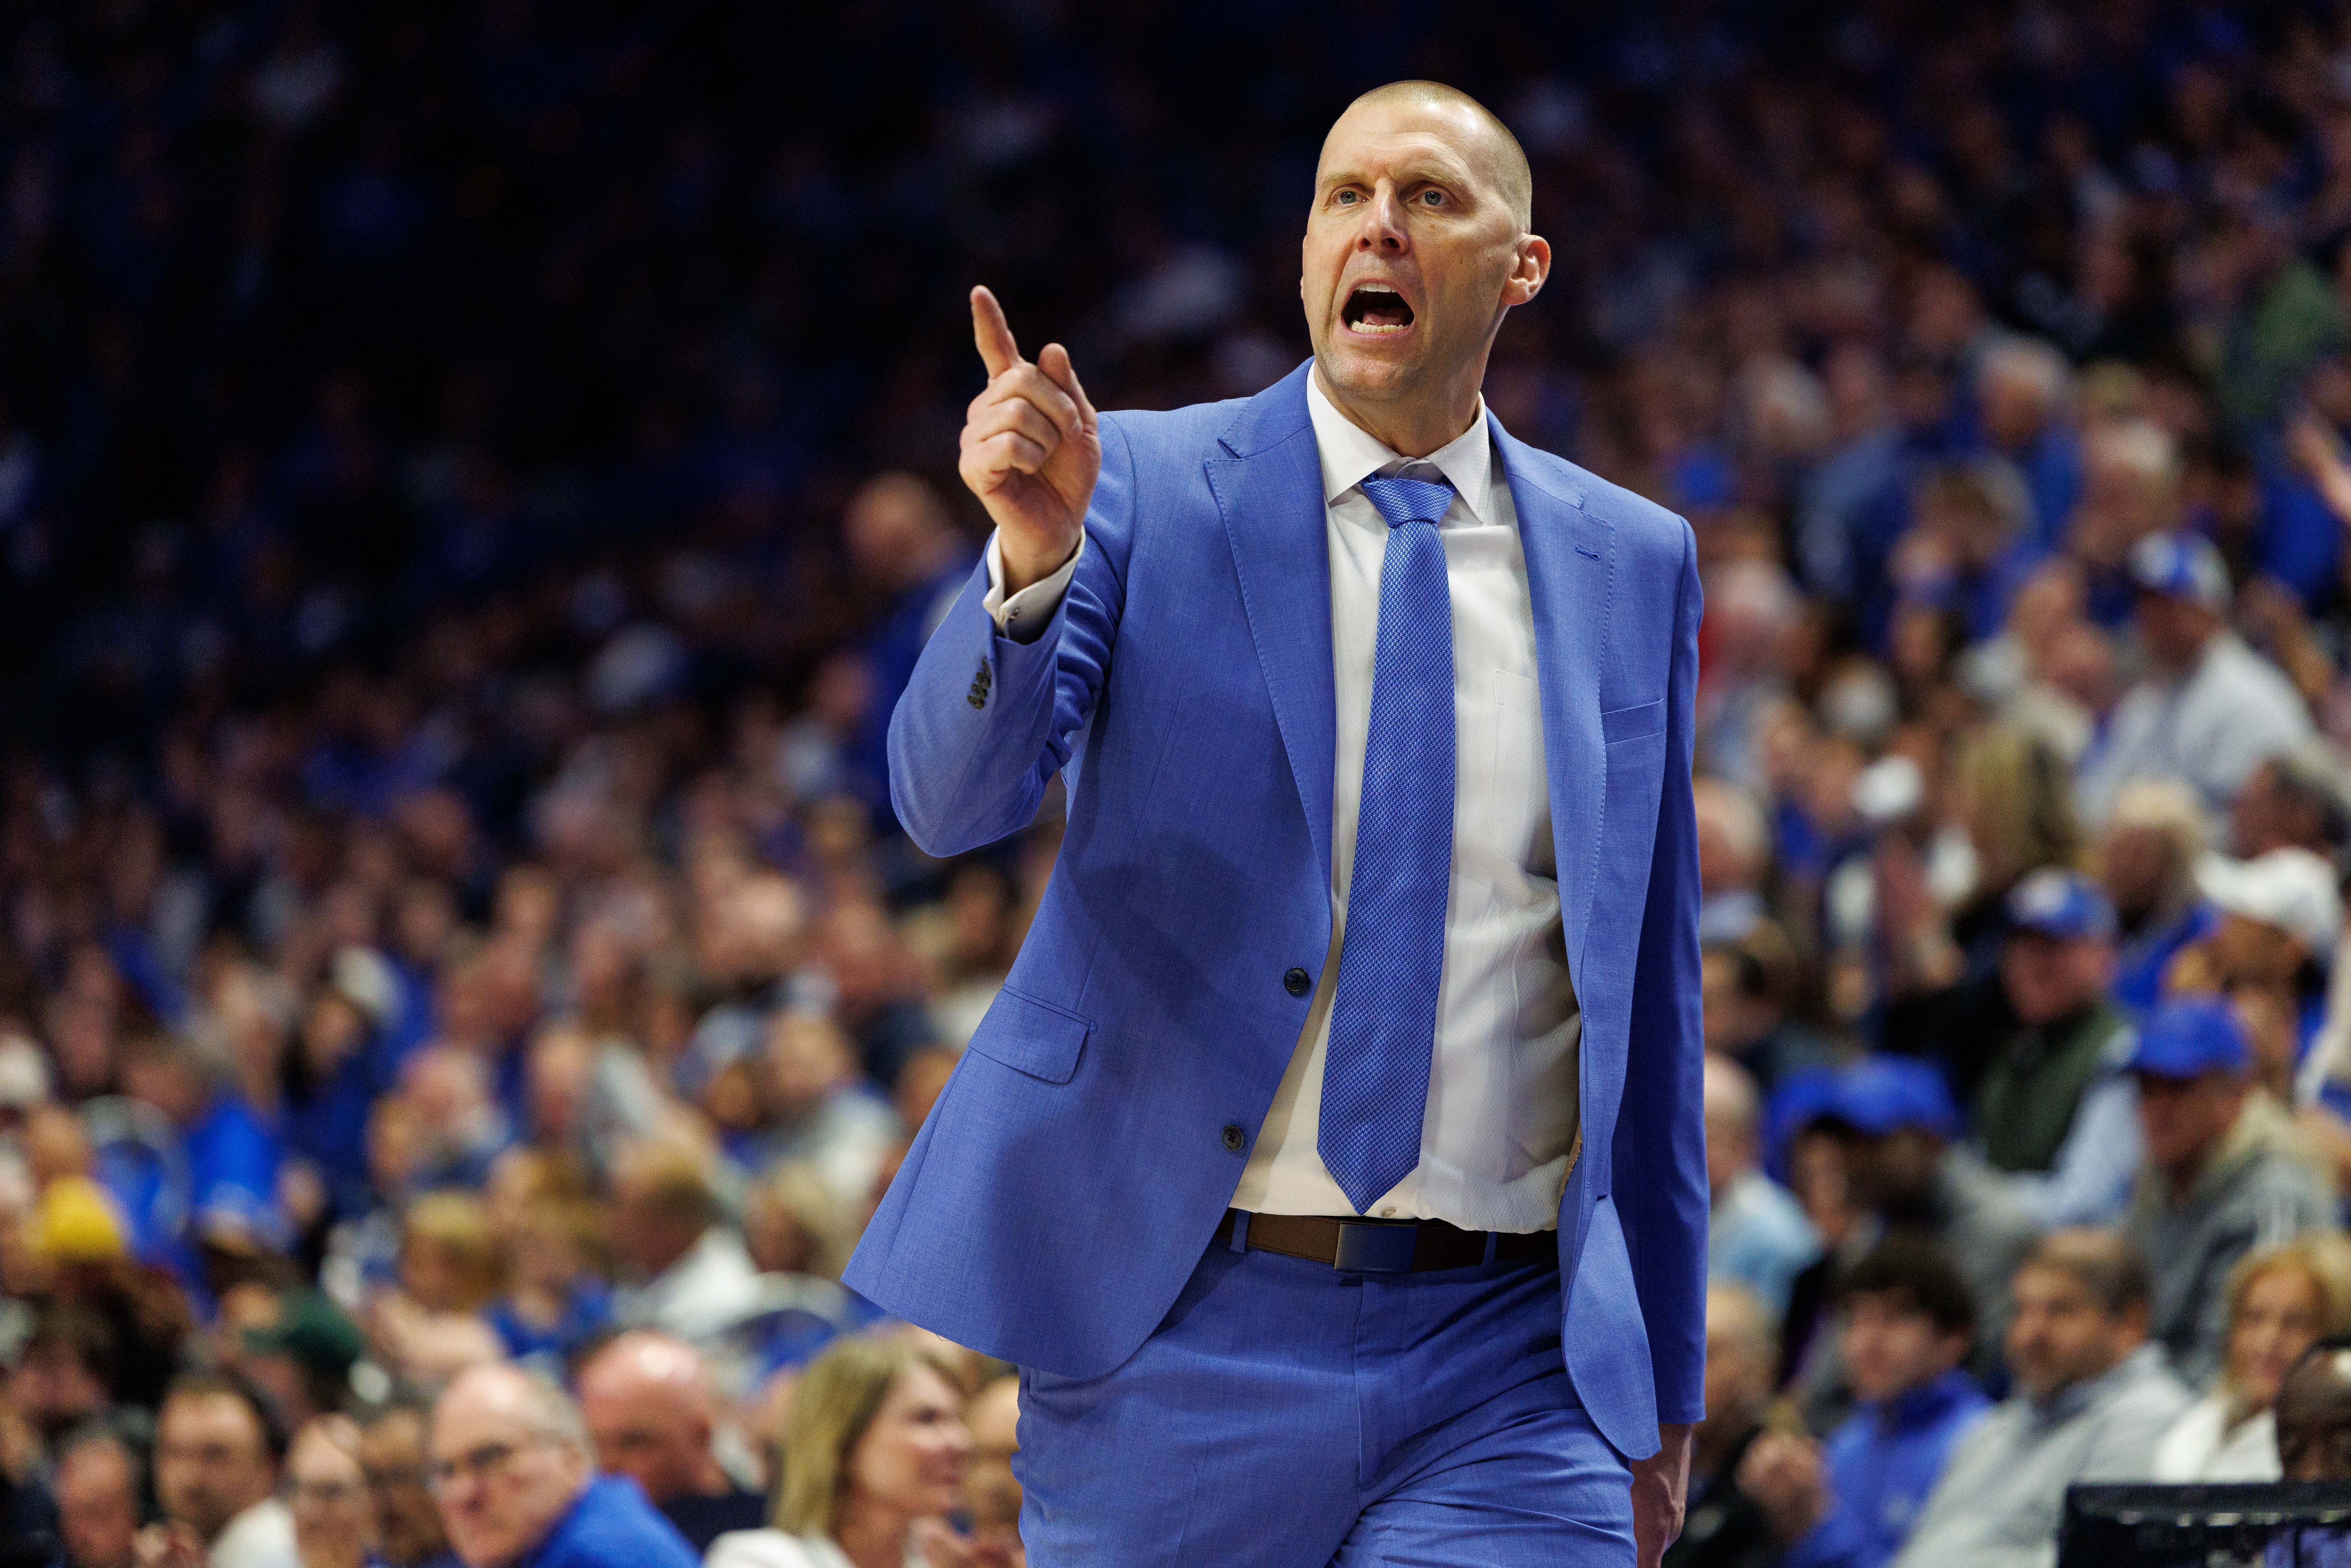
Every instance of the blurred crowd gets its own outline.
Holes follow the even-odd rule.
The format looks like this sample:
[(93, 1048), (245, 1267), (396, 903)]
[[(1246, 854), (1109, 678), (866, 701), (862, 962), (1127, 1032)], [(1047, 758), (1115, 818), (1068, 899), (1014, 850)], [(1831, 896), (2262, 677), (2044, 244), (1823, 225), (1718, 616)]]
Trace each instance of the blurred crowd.
[(2334, 5), (1762, 5), (1350, 10), (1340, 49), (1319, 6), (758, 6), (26, 0), (0, 16), (0, 1533), (11, 1560), (85, 1568), (505, 1568), (577, 1533), (647, 1568), (676, 1550), (728, 1568), (1019, 1562), (1008, 1370), (885, 1322), (837, 1282), (841, 1263), (1003, 975), (1053, 862), (1059, 806), (996, 850), (939, 863), (896, 831), (882, 746), (891, 704), (983, 542), (951, 467), (973, 362), (963, 290), (979, 280), (1071, 352), (1105, 408), (1254, 392), (1303, 357), (1294, 250), (1321, 131), (1353, 89), (1416, 71), (1490, 101), (1526, 144), (1557, 272), (1502, 330), (1486, 394), (1505, 425), (1687, 516), (1706, 578), (1698, 749), (1711, 1243), (1708, 1407), (1677, 1565), (2045, 1563), (2068, 1481), (2351, 1476), (2351, 16)]

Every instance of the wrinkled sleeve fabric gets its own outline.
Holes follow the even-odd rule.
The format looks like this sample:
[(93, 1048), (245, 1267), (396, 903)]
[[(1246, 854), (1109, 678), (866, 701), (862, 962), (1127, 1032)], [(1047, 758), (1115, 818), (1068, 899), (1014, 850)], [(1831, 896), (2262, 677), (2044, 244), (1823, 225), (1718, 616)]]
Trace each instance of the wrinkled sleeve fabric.
[(891, 798), (900, 821), (918, 846), (932, 856), (951, 856), (996, 841), (1029, 824), (1050, 779), (1067, 764), (1106, 679), (1125, 597), (1123, 581), (1134, 514), (1135, 470), (1131, 444), (1116, 415), (1102, 417), (1103, 465), (1085, 522), (1085, 538), (1065, 570), (1067, 581), (1029, 641), (1018, 640), (1000, 628), (987, 601), (1002, 580), (985, 557), (926, 645), (892, 717), (888, 739)]

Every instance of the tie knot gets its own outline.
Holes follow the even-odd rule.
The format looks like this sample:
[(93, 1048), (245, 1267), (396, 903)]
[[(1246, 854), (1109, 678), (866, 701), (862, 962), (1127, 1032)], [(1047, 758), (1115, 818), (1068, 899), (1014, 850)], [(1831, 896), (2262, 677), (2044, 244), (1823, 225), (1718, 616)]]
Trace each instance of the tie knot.
[(1392, 476), (1374, 476), (1362, 480), (1362, 488), (1392, 528), (1412, 522), (1439, 523), (1456, 493), (1450, 483)]

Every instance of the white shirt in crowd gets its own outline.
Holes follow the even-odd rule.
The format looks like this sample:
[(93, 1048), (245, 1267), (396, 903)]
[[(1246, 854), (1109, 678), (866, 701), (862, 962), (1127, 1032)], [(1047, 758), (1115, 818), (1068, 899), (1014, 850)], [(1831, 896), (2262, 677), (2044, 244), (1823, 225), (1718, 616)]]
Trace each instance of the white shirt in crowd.
[(2272, 1482), (2283, 1478), (2273, 1411), (2265, 1410), (2231, 1428), (2227, 1424), (2231, 1402), (2225, 1393), (2216, 1389), (2189, 1406), (2160, 1439), (2153, 1456), (2151, 1476), (2158, 1482)]
[[(850, 1560), (834, 1542), (820, 1535), (795, 1536), (776, 1528), (723, 1533), (713, 1542), (704, 1560), (704, 1568), (853, 1568)], [(926, 1561), (910, 1540), (904, 1568), (927, 1568)]]
[[(1457, 762), (1452, 874), (1421, 1163), (1368, 1211), (1376, 1217), (1439, 1218), (1467, 1228), (1521, 1232), (1552, 1228), (1576, 1143), (1580, 1015), (1565, 957), (1539, 706), (1533, 617), (1514, 503), (1497, 462), (1482, 404), (1466, 434), (1424, 460), (1411, 464), (1347, 419), (1310, 377), (1307, 401), (1321, 457), (1330, 561), (1336, 731), (1332, 880), (1332, 938), (1301, 1037), (1232, 1201), (1250, 1212), (1348, 1215), (1353, 1208), (1318, 1155), (1319, 1101), (1362, 792), (1384, 558), (1389, 528), (1360, 485), (1381, 471), (1444, 476), (1458, 492), (1439, 527), (1448, 570), (1456, 674)], [(1040, 633), (1076, 568), (1078, 555), (1050, 578), (1005, 598), (999, 546), (988, 542), (987, 610), (1009, 637)]]
[(2313, 732), (2303, 698), (2281, 671), (2225, 630), (2211, 637), (2192, 671), (2173, 681), (2151, 676), (2133, 686), (2117, 706), (2103, 735), (2079, 761), (2075, 804), (2092, 824), (2103, 823), (2121, 786), (2137, 779), (2179, 779), (2193, 787), (2209, 810), (2219, 816), (2252, 770), (2270, 757), (2285, 752)]
[(291, 1511), (284, 1501), (272, 1497), (245, 1509), (231, 1519), (213, 1542), (207, 1556), (207, 1568), (299, 1568)]

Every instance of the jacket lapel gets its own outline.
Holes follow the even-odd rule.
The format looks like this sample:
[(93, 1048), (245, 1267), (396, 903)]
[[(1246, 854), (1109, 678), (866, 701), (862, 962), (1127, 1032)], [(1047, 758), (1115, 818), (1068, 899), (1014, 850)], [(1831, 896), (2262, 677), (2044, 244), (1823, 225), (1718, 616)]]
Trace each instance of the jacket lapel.
[(1331, 876), (1332, 796), (1335, 764), (1335, 707), (1328, 537), (1319, 454), (1307, 408), (1305, 382), (1311, 361), (1246, 402), (1218, 439), (1224, 455), (1210, 455), (1204, 467), (1222, 515), (1253, 641), (1270, 690), (1276, 720), (1327, 884)]
[(1540, 702), (1565, 941), (1572, 977), (1586, 1011), (1595, 1003), (1583, 961), (1601, 845), (1605, 782), (1601, 692), (1608, 599), (1614, 569), (1614, 530), (1605, 520), (1585, 510), (1583, 495), (1562, 479), (1547, 476), (1528, 447), (1509, 434), (1489, 415), (1519, 520), (1534, 622)]

